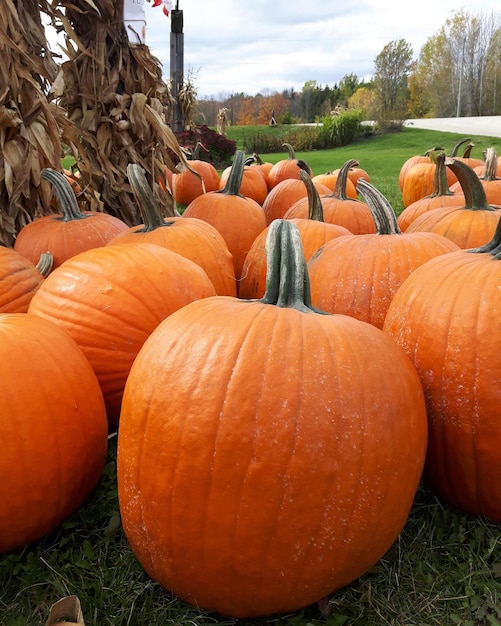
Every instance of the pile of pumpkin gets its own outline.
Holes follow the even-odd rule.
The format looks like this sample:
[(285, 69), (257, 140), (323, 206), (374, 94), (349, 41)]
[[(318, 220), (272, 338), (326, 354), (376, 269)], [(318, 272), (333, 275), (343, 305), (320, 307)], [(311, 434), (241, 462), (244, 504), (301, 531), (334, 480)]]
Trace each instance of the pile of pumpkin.
[[(405, 208), (399, 217), (354, 159), (335, 172), (317, 176), (293, 154), (276, 164), (246, 162), (241, 151), (221, 177), (207, 162), (193, 163), (201, 177), (188, 171), (171, 176), (173, 218), (163, 218), (141, 167), (130, 164), (127, 173), (145, 223), (131, 228), (108, 214), (81, 211), (68, 177), (49, 169), (42, 172), (61, 205), (62, 215), (36, 219), (19, 233), (14, 249), (0, 248), (0, 353), (3, 363), (0, 399), (2, 454), (0, 458), (0, 554), (40, 539), (86, 501), (99, 481), (106, 458), (109, 434), (118, 431), (118, 490), (123, 527), (135, 555), (152, 578), (187, 602), (236, 618), (269, 615), (303, 608), (358, 578), (383, 556), (403, 528), (422, 477), (451, 506), (501, 522), (501, 334), (499, 329), (501, 264), (501, 174), (497, 153), (490, 147), (477, 170), (463, 157), (446, 157), (441, 149), (403, 164), (400, 181)], [(175, 200), (187, 206), (176, 216)]]

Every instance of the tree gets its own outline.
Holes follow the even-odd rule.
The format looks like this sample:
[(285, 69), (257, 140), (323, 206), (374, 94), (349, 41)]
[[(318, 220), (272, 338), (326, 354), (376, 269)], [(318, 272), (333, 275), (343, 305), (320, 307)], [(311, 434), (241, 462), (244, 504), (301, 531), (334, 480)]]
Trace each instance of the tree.
[(501, 40), (501, 32), (499, 14), (474, 14), (461, 10), (454, 13), (439, 30), (436, 34), (429, 38), (422, 48), (412, 79), (414, 85), (419, 85), (421, 103), (427, 103), (429, 114), (436, 117), (488, 115), (499, 114), (501, 82), (501, 75), (498, 69), (501, 56), (499, 52)]
[(408, 83), (408, 78), (413, 66), (413, 51), (411, 45), (401, 38), (391, 42), (385, 46), (375, 60), (375, 74), (374, 81), (375, 91), (379, 100), (380, 108), (379, 120), (385, 122), (392, 120), (401, 120), (407, 117)]

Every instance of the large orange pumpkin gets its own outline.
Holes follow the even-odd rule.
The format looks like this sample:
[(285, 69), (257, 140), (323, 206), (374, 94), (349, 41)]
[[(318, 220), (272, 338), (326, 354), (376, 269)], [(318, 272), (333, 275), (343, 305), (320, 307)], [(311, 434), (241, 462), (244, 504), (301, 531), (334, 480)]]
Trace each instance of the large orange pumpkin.
[(61, 210), (60, 214), (42, 216), (35, 219), (24, 226), (18, 234), (14, 244), (14, 249), (35, 264), (39, 261), (41, 254), (49, 251), (53, 257), (53, 268), (57, 268), (65, 260), (85, 250), (104, 245), (112, 238), (130, 227), (126, 223), (114, 216), (103, 212), (91, 211), (81, 211), (71, 184), (64, 175), (47, 167), (41, 174), (43, 178), (51, 182), (54, 187)]
[(0, 553), (8, 552), (37, 540), (60, 524), (83, 503), (96, 486), (103, 470), (107, 451), (108, 433), (104, 402), (96, 376), (83, 353), (68, 333), (52, 322), (24, 313), (0, 314), (0, 362), (3, 366), (0, 381), (0, 439), (3, 443), (0, 458)]
[[(152, 243), (163, 246), (193, 261), (204, 269), (213, 284), (218, 295), (236, 295), (236, 283), (232, 256), (221, 234), (209, 223), (200, 219), (177, 216), (163, 218), (158, 205), (141, 166), (130, 163), (127, 168), (128, 177), (144, 224), (132, 227), (109, 241), (107, 245), (130, 243)], [(173, 215), (175, 206), (173, 196), (166, 190), (165, 198), (169, 205), (164, 207), (165, 211)]]
[[(175, 201), (181, 205), (187, 206), (197, 197), (205, 193), (219, 189), (219, 183), (220, 179), (218, 171), (212, 163), (195, 158), (189, 161), (190, 169), (185, 167), (179, 172), (172, 173), (170, 183)], [(171, 171), (166, 167), (166, 173)]]
[(425, 473), (426, 482), (450, 504), (471, 514), (486, 516), (501, 523), (501, 482), (499, 478), (501, 465), (501, 337), (498, 314), (501, 309), (501, 222), (498, 217), (498, 226), (492, 239), (487, 245), (477, 249), (462, 250), (430, 260), (419, 268), (404, 282), (390, 305), (383, 328), (406, 352), (420, 374), (426, 398), (429, 423), (429, 442)]
[(49, 275), (31, 300), (28, 313), (54, 321), (68, 331), (86, 355), (97, 376), (105, 399), (110, 431), (117, 428), (123, 389), (131, 364), (146, 339), (163, 319), (179, 308), (196, 299), (215, 295), (215, 290), (205, 271), (192, 261), (164, 247), (150, 243), (105, 246), (85, 251), (69, 259)]
[(443, 236), (432, 233), (401, 233), (392, 208), (384, 196), (370, 183), (360, 180), (357, 184), (357, 190), (364, 197), (374, 216), (377, 227), (376, 233), (334, 239), (326, 243), (312, 258), (309, 264), (312, 303), (315, 307), (330, 313), (343, 313), (382, 328), (388, 307), (395, 293), (410, 273), (422, 264), (438, 255), (457, 250), (458, 246)]
[(191, 604), (237, 618), (260, 616), (297, 610), (348, 584), (370, 568), (394, 542), (405, 523), (420, 479), (426, 448), (426, 414), (419, 376), (399, 347), (380, 330), (347, 316), (320, 314), (309, 306), (307, 271), (296, 226), (285, 220), (274, 220), (269, 229), (269, 250), (271, 270), (265, 298), (251, 301), (219, 296), (185, 306), (158, 326), (135, 360), (125, 389), (118, 440), (117, 472), (121, 520), (131, 547), (148, 574), (163, 587)]
[[(258, 167), (249, 165), (244, 165), (243, 175), (239, 190), (239, 193), (246, 197), (251, 198), (262, 206), (268, 194), (268, 184), (264, 174)], [(221, 173), (218, 189), (224, 189), (231, 172), (232, 166), (228, 166)]]

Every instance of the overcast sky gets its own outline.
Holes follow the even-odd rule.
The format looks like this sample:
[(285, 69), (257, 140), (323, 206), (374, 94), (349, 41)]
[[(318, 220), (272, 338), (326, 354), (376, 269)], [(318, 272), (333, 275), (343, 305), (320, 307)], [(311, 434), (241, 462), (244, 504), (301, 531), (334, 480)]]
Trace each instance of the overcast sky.
[[(423, 44), (437, 32), (454, 10), (464, 9), (471, 14), (501, 12), (499, 0), (471, 0), (461, 3), (454, 0), (417, 0), (410, 2), (399, 0), (358, 0), (352, 3), (321, 0), (253, 0), (244, 2), (240, 0), (179, 0), (179, 9), (183, 11), (184, 25), (184, 75), (191, 75), (199, 98), (213, 96), (217, 98), (241, 92), (251, 95), (261, 93), (265, 95), (291, 88), (300, 91), (306, 81), (316, 80), (319, 85), (332, 87), (348, 74), (355, 73), (360, 80), (372, 76), (375, 58), (390, 41), (404, 39), (411, 44), (416, 59)], [(170, 76), (170, 19), (163, 14), (161, 7), (156, 8), (146, 1), (146, 41), (152, 52), (162, 62), (164, 77)]]

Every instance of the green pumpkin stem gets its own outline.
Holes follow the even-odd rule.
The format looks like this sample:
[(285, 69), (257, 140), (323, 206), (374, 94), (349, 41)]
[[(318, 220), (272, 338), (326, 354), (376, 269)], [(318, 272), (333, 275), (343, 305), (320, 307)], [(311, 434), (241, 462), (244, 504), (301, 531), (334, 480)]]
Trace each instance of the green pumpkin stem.
[(456, 176), (459, 182), (463, 192), (465, 201), (464, 209), (477, 210), (483, 210), (494, 211), (496, 208), (488, 204), (484, 187), (479, 177), (472, 167), (466, 163), (458, 159), (448, 159), (445, 163), (453, 172)]
[(308, 219), (324, 222), (323, 206), (318, 191), (313, 182), (310, 175), (300, 168), (299, 175), (306, 187), (308, 200)]
[(284, 308), (294, 308), (303, 312), (324, 313), (311, 306), (310, 283), (302, 244), (298, 228), (292, 221), (281, 219), (275, 219), (269, 226), (266, 242), (267, 270), (265, 295), (259, 301), (265, 304), (272, 304)]
[(58, 203), (61, 209), (62, 215), (59, 219), (64, 222), (73, 221), (90, 217), (81, 211), (74, 192), (67, 178), (61, 173), (51, 168), (44, 168), (41, 172), (41, 177), (49, 182), (53, 185)]
[(395, 212), (385, 196), (371, 184), (362, 178), (357, 181), (356, 189), (363, 197), (369, 207), (376, 226), (377, 235), (402, 234), (401, 230), (398, 224)]
[(466, 252), (471, 253), (488, 253), (492, 255), (495, 260), (501, 260), (501, 218), (500, 218), (497, 225), (496, 229), (492, 238), (488, 243), (480, 247), (466, 250)]
[(333, 192), (329, 197), (333, 197), (341, 200), (354, 199), (348, 197), (347, 193), (347, 189), (348, 173), (351, 167), (357, 167), (360, 163), (356, 160), (352, 159), (345, 162), (340, 169)]
[(449, 154), (450, 158), (455, 158), (458, 154), (459, 148), (466, 143), (470, 141), (469, 137), (459, 140), (453, 148), (450, 155)]
[(50, 252), (46, 252), (41, 254), (40, 258), (36, 266), (37, 269), (44, 278), (48, 276), (52, 270), (53, 266), (53, 256)]
[(240, 188), (243, 176), (245, 161), (244, 151), (238, 150), (235, 153), (233, 161), (227, 181), (223, 189), (213, 192), (216, 193), (221, 193), (226, 195), (230, 195), (244, 197), (240, 192)]
[(428, 197), (430, 198), (454, 195), (452, 191), (450, 190), (447, 177), (447, 172), (445, 162), (445, 153), (443, 152), (437, 154), (435, 161), (436, 165), (434, 176), (434, 190)]
[[(129, 164), (127, 167), (127, 174), (143, 223), (142, 227), (135, 230), (138, 233), (150, 232), (155, 230), (160, 227), (165, 227), (172, 224), (164, 220), (150, 185), (146, 177), (144, 169), (139, 164)], [(170, 216), (175, 216), (175, 203), (172, 194), (166, 191), (167, 207)]]

